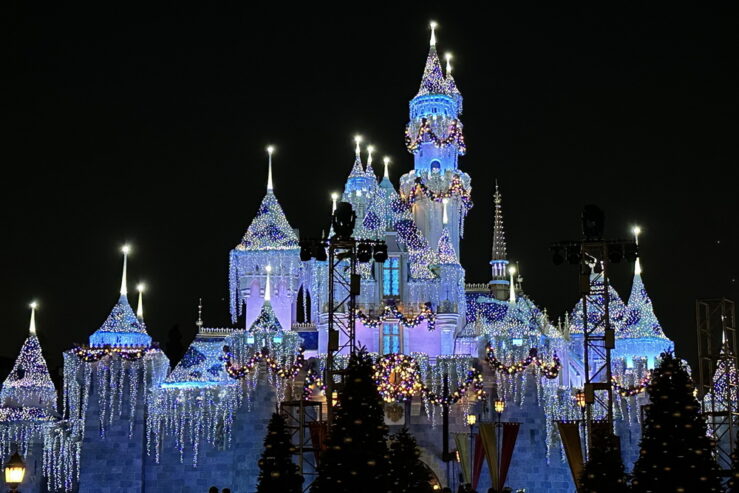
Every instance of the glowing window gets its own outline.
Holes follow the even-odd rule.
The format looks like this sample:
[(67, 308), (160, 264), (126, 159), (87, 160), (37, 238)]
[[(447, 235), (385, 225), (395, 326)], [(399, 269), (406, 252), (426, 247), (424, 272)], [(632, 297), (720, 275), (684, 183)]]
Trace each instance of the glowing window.
[(382, 354), (399, 353), (401, 352), (400, 336), (400, 329), (399, 324), (393, 323), (384, 323), (382, 330)]
[(390, 257), (383, 263), (383, 296), (399, 296), (400, 280), (400, 261), (399, 257)]

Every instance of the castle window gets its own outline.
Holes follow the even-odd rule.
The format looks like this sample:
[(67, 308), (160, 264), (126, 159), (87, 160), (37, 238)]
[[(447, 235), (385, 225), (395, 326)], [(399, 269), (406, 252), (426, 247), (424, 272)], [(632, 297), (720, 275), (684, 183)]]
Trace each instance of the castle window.
[(388, 297), (395, 297), (399, 296), (400, 280), (400, 257), (389, 257), (383, 264), (383, 296)]
[(382, 334), (382, 354), (400, 353), (401, 351), (400, 325), (396, 323), (383, 323)]

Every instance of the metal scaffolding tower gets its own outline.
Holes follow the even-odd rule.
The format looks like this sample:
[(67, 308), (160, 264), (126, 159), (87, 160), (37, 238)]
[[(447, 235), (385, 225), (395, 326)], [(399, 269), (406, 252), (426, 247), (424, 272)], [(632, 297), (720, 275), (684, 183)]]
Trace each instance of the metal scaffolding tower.
[(699, 369), (697, 391), (708, 426), (708, 431), (716, 442), (716, 458), (722, 470), (728, 474), (731, 468), (731, 455), (736, 446), (736, 434), (739, 429), (739, 402), (737, 402), (737, 392), (739, 385), (737, 374), (737, 345), (735, 323), (735, 306), (733, 301), (723, 298), (718, 299), (701, 299), (696, 301), (696, 319)]
[(323, 419), (322, 402), (299, 400), (281, 402), (280, 409), (286, 423), (286, 427), (290, 434), (300, 474), (304, 476), (303, 490), (307, 492), (318, 474), (318, 456), (320, 452), (321, 443), (313, 443), (321, 434), (316, 434), (317, 430), (311, 430), (315, 427), (321, 428), (325, 426)]

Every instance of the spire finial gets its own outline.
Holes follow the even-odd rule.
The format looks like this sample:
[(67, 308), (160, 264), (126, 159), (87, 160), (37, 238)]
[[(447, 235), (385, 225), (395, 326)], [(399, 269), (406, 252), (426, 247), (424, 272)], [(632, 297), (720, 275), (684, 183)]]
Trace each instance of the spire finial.
[(368, 145), (367, 148), (367, 152), (368, 156), (367, 161), (367, 170), (371, 170), (372, 168), (372, 154), (374, 151), (374, 146), (372, 145)]
[(503, 221), (502, 206), (502, 197), (496, 179), (495, 183), (494, 204), (494, 226), (493, 237), (492, 256), (491, 261), (503, 260), (507, 259), (506, 245)]
[(198, 317), (196, 321), (196, 326), (198, 327), (198, 331), (202, 328), (203, 324), (202, 313), (203, 304), (202, 303), (202, 298), (199, 298), (198, 309)]
[(337, 192), (333, 192), (331, 195), (332, 205), (332, 215), (334, 214), (337, 208), (337, 202), (339, 198), (339, 194)]
[(389, 168), (390, 158), (386, 156), (383, 158), (384, 170), (384, 178), (390, 179), (389, 178), (389, 171), (388, 166)]
[(143, 293), (146, 287), (143, 282), (138, 284), (136, 288), (138, 292), (138, 302), (136, 314), (139, 321), (143, 322)]
[(452, 71), (451, 60), (453, 56), (450, 52), (446, 52), (448, 53), (445, 53), (446, 67), (446, 76), (450, 78)]
[(443, 215), (442, 220), (443, 224), (446, 225), (448, 224), (448, 213), (447, 209), (448, 201), (449, 199), (445, 197), (445, 198), (442, 199)]
[(514, 279), (514, 275), (517, 271), (516, 267), (512, 265), (508, 268), (508, 272), (510, 276), (510, 289), (509, 300), (511, 303), (515, 303), (516, 301), (515, 284)]
[(273, 188), (272, 167), (272, 157), (274, 150), (274, 146), (271, 145), (266, 148), (268, 153), (268, 175), (267, 190), (272, 192)]
[(361, 159), (361, 149), (360, 145), (362, 141), (362, 136), (360, 135), (355, 135), (354, 139), (355, 143), (355, 153), (357, 160)]
[(272, 270), (272, 269), (271, 265), (267, 265), (265, 268), (267, 274), (266, 275), (266, 281), (265, 288), (264, 301), (271, 301), (271, 291), (270, 274)]
[(120, 292), (121, 296), (127, 296), (127, 258), (130, 251), (130, 245), (126, 244), (120, 249), (123, 254), (123, 264), (121, 285)]
[(435, 31), (438, 26), (438, 25), (435, 21), (431, 21), (430, 24), (431, 32), (430, 43), (431, 47), (436, 45), (436, 38)]
[(34, 301), (29, 304), (30, 309), (31, 307), (31, 312), (29, 328), (29, 334), (32, 335), (36, 335), (36, 331), (35, 314), (38, 305), (36, 301)]
[[(634, 226), (632, 229), (632, 233), (633, 233), (635, 238), (635, 242), (638, 247), (638, 240), (639, 236), (641, 233), (641, 228), (638, 226)], [(638, 255), (635, 261), (635, 269), (634, 271), (635, 275), (641, 275), (642, 271), (639, 258)]]

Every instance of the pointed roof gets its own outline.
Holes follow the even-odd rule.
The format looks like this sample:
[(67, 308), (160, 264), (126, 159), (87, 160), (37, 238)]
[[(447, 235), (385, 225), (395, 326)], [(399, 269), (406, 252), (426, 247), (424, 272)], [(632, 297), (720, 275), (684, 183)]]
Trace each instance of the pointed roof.
[(444, 83), (446, 93), (452, 97), (456, 101), (458, 108), (458, 113), (462, 114), (463, 106), (463, 99), (461, 94), (452, 75), (451, 54), (447, 53), (446, 56), (446, 75)]
[(496, 180), (495, 188), (494, 201), (495, 212), (494, 216), (493, 243), (492, 248), (491, 259), (492, 261), (503, 260), (507, 260), (506, 240), (503, 222), (502, 203), (502, 197)]
[(124, 246), (124, 255), (122, 280), (119, 300), (113, 307), (105, 321), (98, 330), (93, 333), (89, 338), (91, 346), (114, 345), (137, 345), (146, 346), (150, 345), (152, 340), (147, 332), (145, 323), (136, 316), (127, 298), (127, 259), (128, 249)]
[(272, 190), (268, 190), (262, 201), (254, 218), (248, 228), (236, 250), (249, 251), (280, 250), (299, 249), (298, 239), (293, 229), (288, 222), (283, 210)]
[(641, 274), (637, 273), (634, 276), (630, 296), (628, 302), (628, 313), (624, 335), (629, 338), (650, 337), (666, 338), (659, 321), (654, 313), (652, 302), (645, 288)]
[(282, 332), (283, 329), (276, 315), (272, 306), (271, 301), (265, 300), (263, 304), (259, 315), (252, 324), (249, 330), (251, 332)]
[[(611, 328), (614, 329), (617, 337), (623, 337), (626, 318), (628, 312), (627, 307), (611, 284), (608, 288), (609, 298), (609, 313), (611, 321)], [(570, 317), (570, 332), (573, 334), (583, 334), (583, 310), (582, 299), (580, 299), (575, 306)], [(601, 310), (604, 305), (604, 301), (603, 297), (598, 297), (595, 302), (601, 309), (588, 309), (588, 320), (589, 324), (594, 324), (599, 323), (600, 319)], [(602, 280), (598, 280), (595, 284), (602, 286)]]
[(352, 178), (365, 177), (366, 175), (361, 159), (361, 149), (360, 144), (362, 140), (360, 136), (355, 136), (355, 159), (350, 173), (348, 178), (351, 179)]
[(56, 411), (56, 402), (57, 398), (56, 389), (51, 379), (46, 362), (43, 356), (39, 340), (35, 332), (35, 310), (33, 310), (28, 338), (24, 341), (18, 356), (10, 373), (4, 382), (0, 394), (0, 404), (5, 407), (26, 407), (43, 408), (49, 411)]
[(419, 90), (416, 97), (431, 94), (446, 94), (446, 80), (442, 70), (441, 64), (438, 55), (435, 44), (432, 43), (427, 58)]
[(448, 228), (444, 226), (438, 242), (438, 260), (440, 265), (459, 265), (456, 252), (452, 244)]

